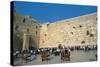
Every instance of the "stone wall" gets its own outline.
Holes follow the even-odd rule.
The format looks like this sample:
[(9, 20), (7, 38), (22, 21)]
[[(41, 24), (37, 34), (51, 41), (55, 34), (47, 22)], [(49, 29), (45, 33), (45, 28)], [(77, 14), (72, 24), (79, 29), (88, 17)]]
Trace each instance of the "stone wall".
[[(97, 39), (97, 14), (96, 13), (90, 14), (82, 16), (69, 19), (65, 20), (63, 20), (52, 23), (44, 25), (45, 26), (41, 28), (45, 28), (40, 30), (43, 32), (40, 36), (41, 44), (39, 45), (41, 48), (48, 47), (58, 47), (59, 44), (63, 44), (62, 45), (67, 47), (68, 46), (76, 46), (80, 45), (78, 46), (92, 45), (96, 45), (97, 41), (96, 43)], [(46, 37), (45, 35), (46, 33)]]
[[(15, 50), (21, 49), (19, 50), (24, 50), (29, 48), (29, 46), (36, 47), (38, 47), (39, 43), (39, 42), (40, 35), (39, 37), (40, 33), (39, 29), (40, 31), (40, 26), (42, 26), (38, 23), (39, 22), (31, 18), (33, 17), (30, 16), (25, 16), (14, 12), (13, 26), (13, 33), (14, 33), (13, 37), (14, 45), (13, 43)], [(19, 45), (20, 47), (21, 48), (18, 47)]]
[(22, 50), (29, 49), (30, 46), (37, 48), (58, 47), (59, 44), (61, 44), (66, 47), (71, 46), (76, 46), (80, 45), (79, 46), (91, 45), (95, 45), (97, 44), (96, 40), (97, 42), (97, 14), (95, 13), (90, 14), (77, 17), (69, 19), (67, 19), (51, 23), (45, 24), (41, 24), (37, 21), (31, 18), (33, 17), (29, 16), (25, 16), (14, 12), (13, 29), (13, 33), (14, 33), (13, 37), (14, 47), (15, 50), (20, 50), (18, 49)]

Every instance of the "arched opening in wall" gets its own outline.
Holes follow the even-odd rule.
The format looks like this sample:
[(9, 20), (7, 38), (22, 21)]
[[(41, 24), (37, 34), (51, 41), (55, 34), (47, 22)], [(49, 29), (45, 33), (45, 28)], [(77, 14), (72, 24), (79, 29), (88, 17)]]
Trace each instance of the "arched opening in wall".
[(85, 43), (84, 39), (82, 42), (81, 40), (81, 44), (84, 44)]
[(89, 35), (90, 34), (88, 30), (86, 31), (86, 35)]
[(83, 25), (79, 25), (80, 29), (82, 26)]
[(95, 34), (90, 34), (90, 37), (93, 37), (94, 35)]
[(26, 19), (24, 17), (23, 22), (24, 24), (26, 20)]
[(76, 28), (74, 27), (73, 27), (74, 29)]
[(30, 34), (29, 41), (29, 48), (30, 50), (34, 50), (34, 49), (38, 48), (38, 46), (34, 38), (34, 36), (33, 38)]
[(73, 35), (73, 32), (70, 33)]

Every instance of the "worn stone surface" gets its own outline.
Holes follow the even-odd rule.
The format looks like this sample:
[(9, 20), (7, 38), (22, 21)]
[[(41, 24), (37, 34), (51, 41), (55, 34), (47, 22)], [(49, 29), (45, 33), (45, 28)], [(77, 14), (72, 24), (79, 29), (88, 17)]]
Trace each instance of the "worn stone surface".
[[(13, 43), (14, 47), (15, 50), (24, 49), (22, 50), (29, 48), (29, 46), (38, 47), (39, 43), (40, 34), (38, 33), (40, 33), (39, 29), (40, 31), (40, 26), (42, 26), (38, 23), (39, 22), (33, 19), (29, 16), (25, 16), (17, 13), (14, 13), (14, 20), (13, 24), (14, 22), (13, 29), (13, 35), (14, 33), (13, 37), (14, 45)], [(18, 47), (19, 46), (21, 47)]]
[[(69, 19), (65, 20), (67, 19), (59, 21), (52, 23), (51, 23), (47, 25), (43, 25), (42, 29), (40, 30), (43, 31), (39, 33), (41, 33), (40, 36), (40, 45), (38, 46), (43, 47), (58, 47), (59, 44), (62, 44), (64, 46), (74, 46), (81, 45), (79, 46), (90, 45), (96, 45), (97, 37), (97, 18), (96, 20), (97, 16), (95, 12), (94, 14), (91, 14), (82, 16)], [(83, 41), (84, 43), (81, 42)], [(88, 30), (88, 34), (87, 32)], [(46, 33), (46, 37), (45, 35)]]
[[(69, 19), (67, 19), (51, 23), (47, 24), (41, 24), (37, 21), (33, 19), (29, 16), (24, 16), (20, 14), (14, 13), (14, 27), (13, 25), (14, 31), (14, 40), (13, 38), (14, 42), (14, 48), (19, 49), (24, 49), (26, 45), (28, 45), (27, 47), (31, 46), (39, 48), (56, 47), (58, 47), (59, 44), (63, 44), (62, 45), (67, 47), (68, 46), (74, 46), (81, 45), (79, 46), (90, 45), (95, 45), (97, 44), (96, 40), (97, 42), (97, 14), (95, 13), (81, 16)], [(24, 34), (29, 35), (26, 37), (30, 37), (29, 38), (29, 42), (27, 42), (28, 40), (25, 41), (26, 43), (23, 44), (24, 40)], [(24, 48), (23, 46), (24, 44)]]

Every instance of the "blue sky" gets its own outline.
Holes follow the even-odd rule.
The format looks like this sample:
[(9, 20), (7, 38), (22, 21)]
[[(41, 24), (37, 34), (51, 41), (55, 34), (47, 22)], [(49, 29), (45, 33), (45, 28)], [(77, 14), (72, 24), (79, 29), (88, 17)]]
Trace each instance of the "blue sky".
[(14, 9), (17, 11), (15, 12), (28, 16), (26, 15), (31, 16), (33, 17), (31, 18), (33, 18), (41, 23), (45, 23), (50, 22), (50, 23), (61, 20), (75, 17), (88, 14), (92, 13), (97, 12), (97, 7), (96, 6), (92, 6), (84, 5), (85, 6), (81, 5), (77, 5), (65, 4), (54, 4), (44, 3), (30, 2), (16, 1), (14, 3)]

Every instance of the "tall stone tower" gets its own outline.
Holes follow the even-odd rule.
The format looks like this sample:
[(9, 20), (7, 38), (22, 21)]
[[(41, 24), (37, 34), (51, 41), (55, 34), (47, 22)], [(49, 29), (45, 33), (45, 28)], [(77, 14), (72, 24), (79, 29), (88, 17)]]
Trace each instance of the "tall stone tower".
[(15, 12), (14, 11), (14, 16), (13, 25), (14, 23), (13, 28), (13, 47), (15, 51), (18, 50), (22, 51), (25, 50), (30, 50), (28, 49), (33, 47), (34, 48), (38, 48), (39, 43), (40, 33), (39, 34), (40, 30), (39, 32), (41, 24), (39, 23), (37, 23), (39, 22), (31, 18), (33, 17), (30, 16), (25, 16), (21, 14), (19, 14)]

